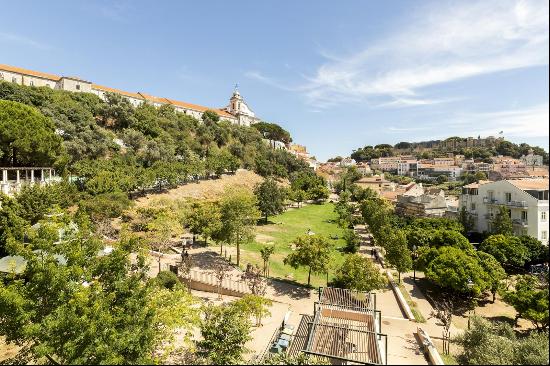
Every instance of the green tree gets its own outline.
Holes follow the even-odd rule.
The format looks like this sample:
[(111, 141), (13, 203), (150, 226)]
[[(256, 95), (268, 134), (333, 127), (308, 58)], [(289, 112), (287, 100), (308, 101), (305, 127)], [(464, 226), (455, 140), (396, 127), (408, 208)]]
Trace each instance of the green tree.
[(246, 189), (242, 188), (226, 189), (220, 204), (222, 226), (216, 235), (219, 240), (228, 244), (234, 244), (237, 248), (237, 267), (240, 263), (240, 245), (244, 242), (251, 240), (253, 236), (255, 224), (260, 216), (260, 213), (257, 208), (257, 200), (254, 194)]
[(434, 231), (426, 229), (418, 228), (407, 228), (407, 240), (409, 248), (411, 251), (414, 245), (417, 249), (424, 246), (430, 246), (433, 240)]
[(311, 273), (325, 273), (327, 272), (332, 250), (332, 245), (328, 239), (320, 235), (308, 235), (297, 237), (293, 243), (297, 248), (284, 259), (284, 263), (296, 269), (301, 266), (308, 267), (308, 287), (311, 283)]
[[(82, 231), (72, 233), (68, 240), (55, 244), (58, 228), (43, 224), (37, 231), (30, 232), (28, 245), (18, 245), (16, 253), (24, 257), (27, 262), (25, 269), (21, 276), (0, 284), (0, 335), (4, 336), (7, 342), (22, 345), (17, 362), (31, 363), (44, 362), (59, 364), (138, 364), (160, 362), (152, 353), (156, 350), (163, 352), (174, 345), (174, 330), (181, 327), (188, 333), (197, 321), (192, 298), (186, 291), (178, 290), (171, 291), (160, 289), (147, 279), (147, 268), (143, 257), (139, 254), (134, 265), (130, 259), (130, 252), (140, 251), (140, 242), (135, 239), (127, 239), (117, 243), (110, 255), (96, 256), (103, 244)], [(32, 252), (31, 248), (41, 248)]]
[(358, 250), (361, 243), (361, 236), (358, 235), (355, 231), (351, 229), (346, 229), (343, 235), (343, 239), (345, 240), (346, 244), (344, 248), (344, 252), (349, 253), (356, 253)]
[(260, 248), (260, 254), (262, 258), (263, 262), (263, 270), (264, 276), (269, 276), (269, 260), (270, 256), (274, 253), (275, 249), (275, 245), (265, 245)]
[(471, 243), (469, 243), (468, 239), (459, 232), (452, 230), (439, 229), (434, 232), (432, 238), (430, 245), (437, 248), (443, 246), (452, 246), (464, 250), (472, 250), (474, 249)]
[(489, 289), (492, 295), (492, 302), (495, 303), (496, 294), (502, 287), (503, 283), (502, 282), (506, 277), (506, 273), (498, 261), (491, 255), (481, 251), (476, 252), (478, 259), (479, 263), (484, 270), (487, 275), (486, 280), (489, 285)]
[(513, 234), (513, 225), (510, 214), (510, 210), (504, 206), (500, 206), (492, 223), (492, 228), (491, 232), (494, 234), (511, 235)]
[(392, 266), (399, 272), (399, 284), (401, 279), (401, 273), (412, 269), (412, 255), (407, 245), (406, 236), (403, 230), (396, 230), (388, 228), (385, 230), (383, 246), (386, 252), (385, 258), (391, 266)]
[[(487, 283), (487, 275), (482, 267), (476, 257), (471, 256), (462, 250), (454, 247), (445, 246), (433, 251), (427, 251), (420, 256), (419, 261), (420, 267), (424, 267), (423, 263), (427, 263), (425, 266), (425, 272), (426, 278), (443, 288), (447, 290), (464, 294), (471, 293), (475, 295), (479, 295), (491, 285)], [(473, 282), (473, 286), (470, 290), (467, 285), (469, 280)], [(426, 259), (427, 255), (432, 258)]]
[(45, 186), (41, 186), (37, 184), (33, 185), (24, 185), (16, 196), (17, 201), (21, 208), (20, 215), (32, 224), (34, 224), (40, 220), (55, 206), (65, 208), (76, 201), (78, 196), (76, 190), (76, 186), (68, 183), (53, 183)]
[(549, 251), (549, 247), (537, 239), (531, 236), (524, 235), (519, 238), (523, 246), (527, 248), (529, 252), (529, 256), (528, 263), (539, 263), (548, 261)]
[(267, 178), (261, 183), (256, 186), (254, 190), (254, 194), (256, 195), (258, 203), (258, 207), (261, 212), (264, 216), (266, 225), (268, 222), (268, 215), (275, 215), (283, 212), (284, 208), (284, 191), (278, 187), (276, 182), (271, 178)]
[(0, 165), (5, 166), (52, 166), (64, 152), (61, 138), (55, 132), (55, 127), (51, 120), (47, 118), (34, 108), (16, 102), (0, 100)]
[(462, 206), (460, 211), (459, 214), (459, 220), (463, 226), (465, 228), (464, 229), (463, 233), (466, 234), (474, 229), (475, 223), (474, 217), (467, 211), (465, 206)]
[(286, 144), (291, 143), (292, 139), (289, 132), (285, 130), (280, 126), (274, 123), (260, 122), (252, 125), (252, 127), (256, 129), (261, 133), (263, 137), (269, 140), (280, 141)]
[(219, 206), (216, 202), (204, 201), (193, 201), (185, 213), (183, 219), (184, 224), (193, 235), (193, 242), (195, 242), (195, 235), (201, 235), (207, 244), (209, 238), (213, 236), (218, 231), (221, 229), (221, 211)]
[(206, 110), (203, 114), (201, 118), (203, 119), (201, 120), (208, 122), (208, 121), (213, 122), (217, 122), (220, 120), (219, 116), (215, 111), (211, 110)]
[(524, 337), (518, 338), (512, 327), (505, 323), (492, 323), (480, 317), (473, 317), (471, 328), (467, 330), (455, 339), (462, 351), (458, 358), (459, 363), (465, 365), (548, 365), (548, 332), (532, 332), (528, 335)]
[(331, 286), (369, 292), (372, 291), (385, 288), (387, 284), (387, 280), (380, 272), (370, 259), (364, 257), (357, 254), (351, 254), (346, 256), (344, 263), (338, 268)]
[(200, 357), (203, 357), (208, 364), (218, 365), (237, 364), (242, 363), (246, 342), (251, 338), (249, 334), (251, 325), (248, 314), (244, 313), (239, 307), (228, 305), (215, 306), (209, 305), (203, 309), (204, 318), (200, 325), (200, 329), (202, 338), (197, 344), (197, 352)]
[(547, 329), (549, 325), (549, 302), (548, 297), (549, 295), (548, 284), (542, 285), (537, 277), (530, 275), (524, 275), (518, 277), (513, 290), (507, 290), (504, 294), (504, 300), (513, 306), (517, 312), (516, 319), (523, 318), (531, 321), (537, 329)]
[(300, 207), (302, 202), (306, 199), (306, 192), (300, 189), (297, 189), (299, 190), (291, 191), (291, 199), (294, 201), (298, 204), (298, 207)]
[(437, 178), (437, 182), (438, 184), (442, 184), (448, 181), (448, 177), (445, 175), (439, 175)]
[(3, 257), (9, 254), (8, 245), (11, 241), (23, 241), (26, 229), (30, 224), (20, 216), (22, 209), (18, 202), (14, 199), (0, 193), (0, 257)]
[(271, 300), (258, 295), (252, 294), (248, 294), (232, 303), (232, 305), (238, 308), (241, 312), (250, 316), (254, 316), (256, 321), (255, 325), (258, 327), (262, 325), (261, 321), (263, 317), (271, 315), (269, 308), (272, 304)]
[(506, 265), (520, 267), (524, 265), (527, 260), (529, 260), (529, 250), (524, 246), (519, 238), (512, 236), (508, 236), (500, 234), (495, 235), (491, 235), (483, 241), (479, 247), (479, 250), (490, 254), (496, 258), (502, 265)]

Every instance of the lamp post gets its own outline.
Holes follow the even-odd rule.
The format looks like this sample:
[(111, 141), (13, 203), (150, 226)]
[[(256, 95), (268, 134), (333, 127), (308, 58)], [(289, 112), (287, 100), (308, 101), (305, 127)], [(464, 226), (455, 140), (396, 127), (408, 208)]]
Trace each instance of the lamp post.
[[(472, 282), (471, 278), (468, 278), (467, 284), (466, 285), (469, 291), (470, 296), (472, 296), (472, 295), (471, 291), (474, 285), (473, 280)], [(471, 310), (469, 310), (468, 315), (468, 329), (470, 329), (470, 324)]]
[(416, 269), (417, 249), (416, 245), (413, 245), (412, 249), (413, 249), (412, 255), (413, 263), (413, 280), (415, 283), (416, 279)]

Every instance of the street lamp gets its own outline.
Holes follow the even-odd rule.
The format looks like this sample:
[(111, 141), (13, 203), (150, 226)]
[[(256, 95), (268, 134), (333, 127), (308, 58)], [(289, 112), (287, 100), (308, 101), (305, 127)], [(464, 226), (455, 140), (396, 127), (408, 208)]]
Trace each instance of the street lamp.
[(413, 245), (412, 250), (413, 250), (412, 254), (413, 264), (413, 281), (416, 281), (416, 268), (417, 250), (417, 246), (415, 245)]
[[(470, 295), (473, 299), (472, 293), (471, 291), (474, 285), (473, 280), (472, 282), (471, 278), (468, 278), (467, 284), (466, 285), (469, 291)], [(468, 329), (470, 329), (470, 322), (471, 314), (471, 310), (469, 310), (468, 317)], [(472, 302), (473, 304), (473, 301)]]

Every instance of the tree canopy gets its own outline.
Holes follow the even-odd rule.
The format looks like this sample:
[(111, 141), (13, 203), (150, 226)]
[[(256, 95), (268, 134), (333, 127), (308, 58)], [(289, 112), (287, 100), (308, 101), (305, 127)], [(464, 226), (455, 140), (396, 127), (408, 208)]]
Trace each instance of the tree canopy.
[(330, 257), (332, 249), (332, 244), (328, 239), (320, 235), (316, 234), (314, 235), (305, 235), (296, 238), (293, 243), (296, 249), (284, 259), (284, 263), (289, 265), (294, 268), (302, 266), (308, 267), (308, 285), (310, 285), (311, 273), (326, 273), (328, 269), (328, 265), (330, 261)]
[(34, 108), (25, 105), (17, 102), (0, 100), (0, 165), (9, 167), (32, 166), (52, 166), (61, 159), (64, 152), (61, 138), (55, 132), (55, 127), (52, 121)]
[(331, 286), (335, 287), (351, 289), (359, 291), (364, 291), (368, 292), (385, 288), (387, 284), (386, 278), (381, 274), (379, 270), (370, 259), (357, 254), (351, 254), (346, 256), (343, 264), (339, 267), (331, 284)]

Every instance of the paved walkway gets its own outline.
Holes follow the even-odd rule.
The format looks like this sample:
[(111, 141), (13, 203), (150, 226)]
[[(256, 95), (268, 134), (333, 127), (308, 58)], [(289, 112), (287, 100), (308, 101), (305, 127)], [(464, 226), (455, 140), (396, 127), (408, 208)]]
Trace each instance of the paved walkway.
[[(383, 326), (383, 331), (389, 330), (393, 340), (403, 335), (399, 333), (395, 334), (394, 330), (403, 329), (405, 338), (409, 338), (409, 331), (416, 332), (417, 326), (425, 330), (430, 336), (440, 351), (442, 348), (443, 325), (441, 321), (431, 316), (434, 308), (413, 280), (413, 272), (401, 274), (402, 282), (412, 301), (416, 303), (416, 308), (423, 316), (427, 321), (424, 323), (417, 323), (413, 321), (407, 321), (409, 326), (401, 326), (394, 321), (385, 328)], [(370, 236), (365, 225), (356, 225), (356, 232), (362, 237), (362, 244), (359, 251), (360, 254), (373, 258), (372, 255), (374, 247), (371, 243)], [(450, 332), (452, 338), (464, 331), (463, 330), (451, 323)], [(400, 364), (401, 359), (399, 355), (393, 355), (393, 357), (389, 355), (388, 358), (389, 364)], [(394, 302), (398, 305), (397, 299), (392, 292)], [(384, 319), (384, 309), (379, 307)], [(417, 278), (424, 275), (417, 272)], [(374, 262), (382, 269), (381, 265), (376, 261)], [(392, 351), (392, 346), (388, 348)], [(406, 355), (406, 351), (401, 353)]]

